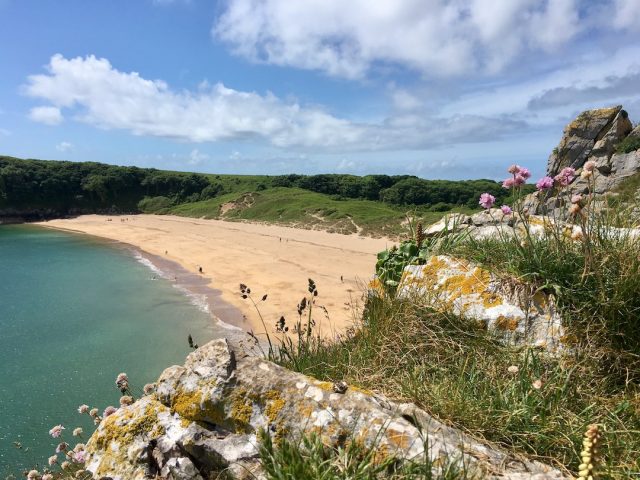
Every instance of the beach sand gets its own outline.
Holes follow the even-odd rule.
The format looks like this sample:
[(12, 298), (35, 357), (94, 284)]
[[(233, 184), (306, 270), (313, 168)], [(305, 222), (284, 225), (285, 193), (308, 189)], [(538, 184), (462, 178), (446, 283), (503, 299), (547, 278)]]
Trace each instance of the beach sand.
[[(284, 314), (289, 327), (298, 319), (297, 304), (307, 292), (308, 278), (315, 280), (319, 294), (316, 301), (327, 309), (329, 318), (317, 308), (314, 318), (320, 326), (322, 335), (326, 337), (345, 331), (359, 315), (362, 305), (363, 288), (375, 272), (376, 253), (392, 245), (393, 241), (270, 225), (198, 219), (174, 216), (139, 215), (121, 216), (87, 215), (71, 219), (62, 219), (40, 222), (42, 226), (64, 229), (124, 242), (151, 254), (177, 263), (190, 272), (198, 273), (200, 267), (210, 287), (221, 291), (222, 300), (240, 309), (239, 318), (225, 318), (224, 312), (218, 314), (223, 320), (259, 334), (264, 333), (264, 328), (250, 300), (241, 298), (238, 284), (243, 283), (251, 288), (252, 297), (258, 304), (271, 335), (274, 331), (276, 321)], [(261, 302), (263, 294), (268, 294), (267, 301)]]

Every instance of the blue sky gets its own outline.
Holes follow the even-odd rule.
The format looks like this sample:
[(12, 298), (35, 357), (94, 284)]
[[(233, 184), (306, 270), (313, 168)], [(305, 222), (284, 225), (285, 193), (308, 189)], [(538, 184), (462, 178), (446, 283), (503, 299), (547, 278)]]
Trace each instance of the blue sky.
[(529, 166), (536, 175), (543, 175), (547, 158), (567, 121), (584, 109), (623, 104), (633, 120), (640, 120), (640, 0), (237, 0), (215, 1), (197, 0), (0, 0), (0, 154), (32, 158), (82, 160), (182, 170), (227, 173), (318, 173), (322, 172), (412, 174), (427, 178), (501, 178), (505, 167), (513, 162)]

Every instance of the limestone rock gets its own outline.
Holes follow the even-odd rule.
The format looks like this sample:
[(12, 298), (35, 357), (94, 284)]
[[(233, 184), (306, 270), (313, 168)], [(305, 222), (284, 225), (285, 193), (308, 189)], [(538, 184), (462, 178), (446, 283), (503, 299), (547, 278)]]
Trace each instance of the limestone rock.
[(528, 345), (542, 348), (554, 353), (562, 349), (563, 328), (552, 298), (523, 285), (508, 287), (505, 281), (498, 278), (483, 268), (468, 261), (443, 255), (429, 257), (425, 265), (412, 265), (406, 267), (399, 289), (399, 295), (404, 296), (418, 295), (431, 304), (443, 309), (449, 309), (454, 313), (465, 316), (480, 323), (481, 326), (497, 333), (508, 342), (518, 345)]
[(622, 106), (599, 109), (582, 112), (576, 119), (566, 126), (561, 141), (549, 158), (546, 172), (553, 177), (565, 167), (580, 168), (585, 162), (592, 150), (595, 143), (605, 135), (614, 120), (622, 110)]
[(215, 478), (215, 473), (224, 470), (237, 478), (264, 478), (258, 460), (259, 430), (271, 436), (276, 444), (283, 438), (294, 440), (305, 434), (315, 432), (327, 446), (337, 447), (350, 438), (376, 448), (381, 459), (391, 456), (400, 460), (422, 458), (428, 444), (428, 455), (439, 464), (445, 459), (465, 466), (470, 476), (491, 479), (568, 479), (559, 471), (541, 463), (510, 455), (496, 447), (479, 441), (437, 421), (413, 405), (398, 405), (378, 395), (351, 386), (343, 393), (334, 392), (332, 385), (288, 370), (257, 357), (238, 356), (225, 340), (214, 340), (190, 354), (184, 366), (169, 367), (159, 378), (157, 392), (141, 399), (104, 419), (88, 443), (87, 469), (97, 478), (105, 476), (117, 480), (152, 478), (156, 475), (162, 478), (192, 480)]

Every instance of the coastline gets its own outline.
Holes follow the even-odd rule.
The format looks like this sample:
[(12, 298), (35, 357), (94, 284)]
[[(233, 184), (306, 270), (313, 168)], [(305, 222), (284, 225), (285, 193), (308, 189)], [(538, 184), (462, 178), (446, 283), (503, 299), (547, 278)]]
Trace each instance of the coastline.
[[(191, 275), (190, 287), (197, 290), (196, 294), (206, 296), (213, 315), (218, 321), (260, 334), (264, 333), (264, 327), (249, 299), (241, 299), (238, 284), (245, 283), (250, 287), (271, 335), (276, 321), (283, 314), (291, 325), (297, 318), (296, 306), (306, 291), (308, 277), (314, 279), (319, 289), (318, 304), (326, 306), (329, 318), (316, 318), (321, 334), (326, 337), (343, 332), (351, 326), (360, 313), (362, 286), (374, 273), (377, 252), (387, 247), (392, 241), (385, 239), (377, 239), (271, 225), (230, 222), (171, 216), (137, 215), (120, 216), (98, 215), (87, 215), (69, 219), (52, 220), (34, 223), (40, 226), (85, 234), (122, 243), (150, 258), (152, 263), (170, 267), (172, 262)], [(265, 293), (269, 297), (264, 303), (260, 300)]]

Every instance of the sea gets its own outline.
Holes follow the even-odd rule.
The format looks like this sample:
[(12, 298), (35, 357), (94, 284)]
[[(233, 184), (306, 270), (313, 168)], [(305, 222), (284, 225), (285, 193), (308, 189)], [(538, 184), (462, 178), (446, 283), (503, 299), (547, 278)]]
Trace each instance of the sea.
[[(219, 337), (240, 338), (243, 334), (239, 328), (222, 322), (212, 315), (212, 303), (217, 300), (195, 275), (125, 245), (88, 236), (49, 229), (33, 225), (1, 225), (0, 230), (0, 479), (20, 474), (25, 469), (42, 468), (61, 439), (72, 445), (86, 441), (95, 427), (89, 416), (77, 413), (78, 405), (85, 404), (102, 410), (109, 405), (117, 406), (120, 394), (115, 384), (116, 375), (126, 372), (134, 391), (139, 393), (145, 384), (156, 380), (165, 367), (182, 363), (190, 350), (187, 339), (190, 334), (199, 345)], [(54, 439), (47, 434), (52, 427), (60, 424), (65, 427), (62, 438)], [(73, 437), (72, 432), (78, 426), (85, 432), (80, 437)]]

